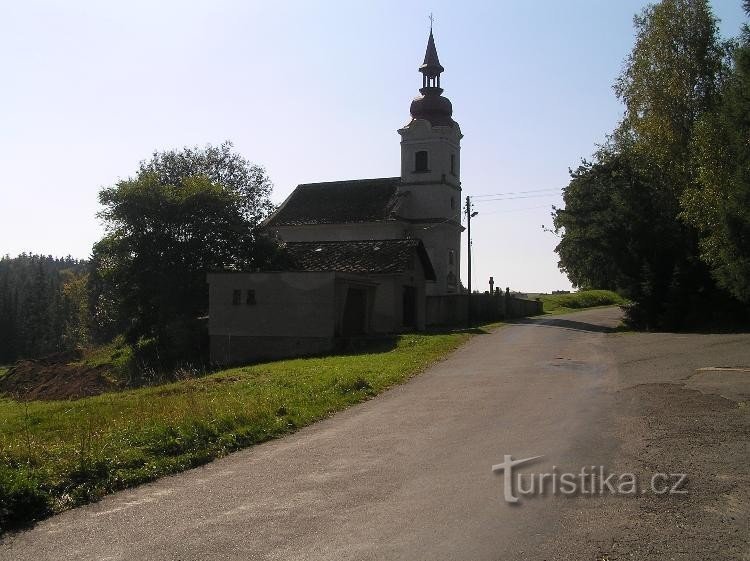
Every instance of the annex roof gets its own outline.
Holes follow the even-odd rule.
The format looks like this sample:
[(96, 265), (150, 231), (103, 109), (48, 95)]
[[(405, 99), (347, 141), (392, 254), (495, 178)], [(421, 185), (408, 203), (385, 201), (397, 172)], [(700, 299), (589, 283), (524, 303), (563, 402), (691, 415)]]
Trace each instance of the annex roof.
[(371, 274), (395, 274), (405, 272), (413, 268), (413, 259), (415, 254), (422, 263), (427, 280), (435, 280), (435, 273), (428, 255), (421, 241), (416, 239), (391, 239), (381, 240), (328, 241), (318, 242), (288, 242), (284, 245), (289, 270), (310, 271), (330, 271)]

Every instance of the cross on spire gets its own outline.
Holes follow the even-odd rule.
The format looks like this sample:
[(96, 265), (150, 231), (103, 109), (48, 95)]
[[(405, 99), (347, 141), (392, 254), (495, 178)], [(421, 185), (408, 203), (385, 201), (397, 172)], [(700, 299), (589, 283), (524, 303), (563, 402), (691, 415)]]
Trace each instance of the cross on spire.
[(432, 11), (429, 16), (430, 24), (430, 29), (432, 32), (432, 29), (434, 21), (434, 17)]

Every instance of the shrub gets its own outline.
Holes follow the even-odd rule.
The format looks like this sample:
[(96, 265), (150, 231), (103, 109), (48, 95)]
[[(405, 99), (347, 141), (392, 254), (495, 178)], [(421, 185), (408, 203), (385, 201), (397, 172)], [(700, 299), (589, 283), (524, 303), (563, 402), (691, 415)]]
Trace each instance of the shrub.
[(567, 309), (581, 309), (599, 306), (624, 304), (625, 300), (621, 296), (614, 292), (606, 290), (587, 290), (574, 293), (566, 294), (558, 294), (542, 296), (545, 312), (559, 311)]

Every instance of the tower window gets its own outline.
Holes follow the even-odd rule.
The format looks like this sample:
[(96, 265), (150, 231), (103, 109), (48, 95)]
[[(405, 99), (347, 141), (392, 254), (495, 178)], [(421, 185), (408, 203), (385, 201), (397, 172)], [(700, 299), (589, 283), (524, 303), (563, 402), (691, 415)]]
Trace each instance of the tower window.
[(455, 162), (456, 158), (455, 159), (455, 154), (451, 154), (450, 159), (450, 173), (455, 176), (456, 174)]
[(428, 151), (417, 151), (415, 154), (415, 172), (425, 172), (429, 171), (428, 168)]
[(448, 261), (450, 266), (454, 265), (454, 255), (455, 255), (453, 250), (448, 250)]
[(451, 197), (450, 200), (450, 207), (453, 211), (455, 208), (455, 197)]

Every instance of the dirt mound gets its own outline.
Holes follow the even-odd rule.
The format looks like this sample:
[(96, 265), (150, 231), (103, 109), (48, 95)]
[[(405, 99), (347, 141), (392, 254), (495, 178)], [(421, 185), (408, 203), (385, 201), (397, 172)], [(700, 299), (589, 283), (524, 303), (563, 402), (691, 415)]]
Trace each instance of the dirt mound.
[(73, 362), (81, 358), (81, 351), (72, 351), (37, 359), (20, 361), (7, 372), (0, 380), (0, 392), (5, 393), (18, 400), (47, 400), (74, 399), (91, 396), (119, 389), (117, 384), (113, 382), (107, 377), (108, 367), (103, 365), (93, 366)]

